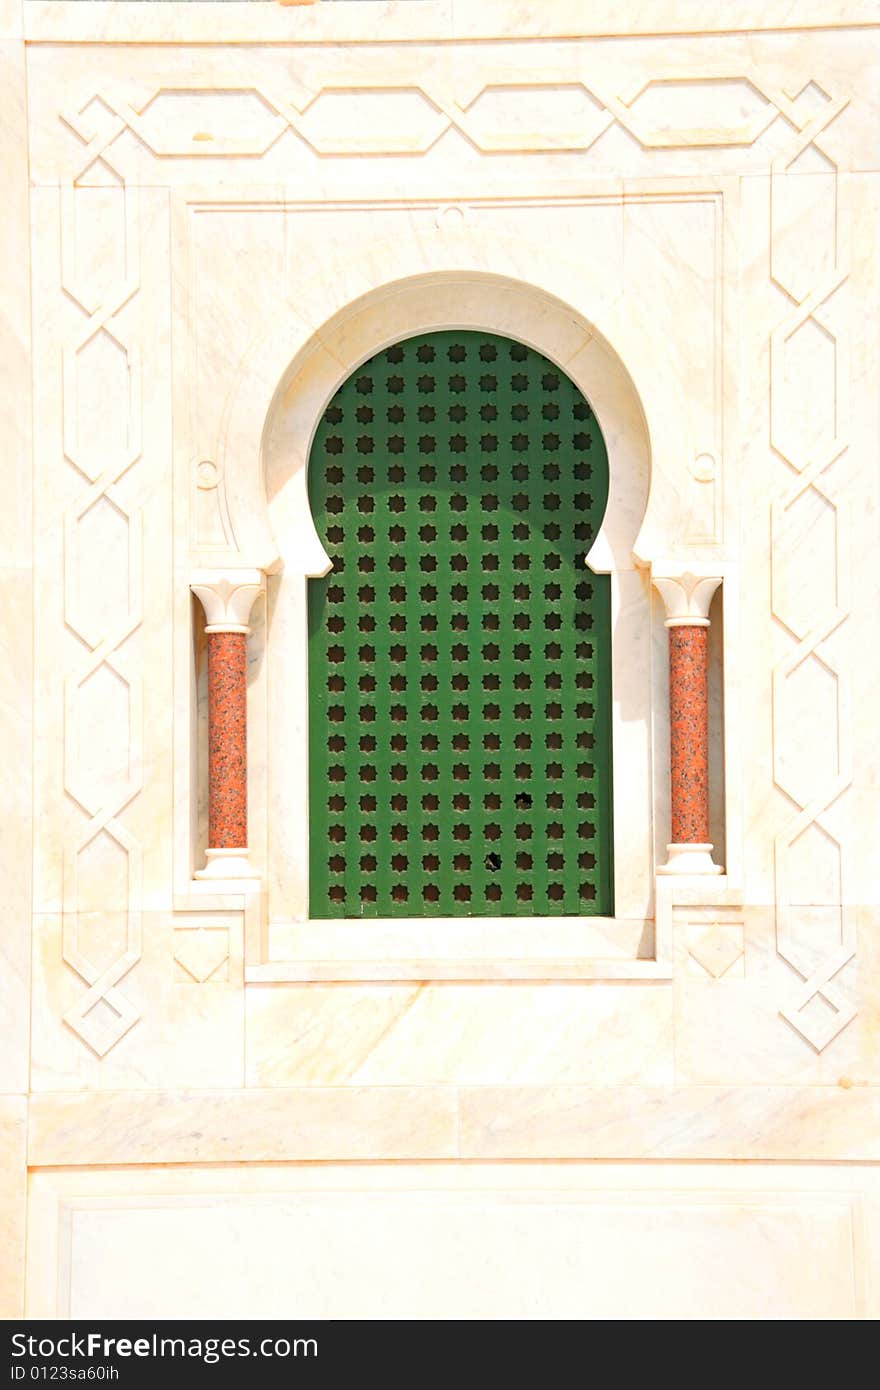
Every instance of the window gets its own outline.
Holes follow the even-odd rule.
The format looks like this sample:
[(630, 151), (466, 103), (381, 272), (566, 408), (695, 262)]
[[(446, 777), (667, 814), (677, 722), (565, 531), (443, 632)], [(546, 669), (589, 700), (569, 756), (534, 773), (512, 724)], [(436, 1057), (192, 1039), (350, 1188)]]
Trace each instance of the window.
[(324, 412), (310, 454), (309, 489), (314, 520), (333, 566), (326, 578), (309, 580), (310, 917), (316, 918), (612, 915), (610, 579), (587, 571), (584, 560), (602, 519), (609, 489), (606, 447), (586, 399), (556, 365), (519, 342), (482, 333), (449, 331), (409, 338), (377, 354), (347, 379)]

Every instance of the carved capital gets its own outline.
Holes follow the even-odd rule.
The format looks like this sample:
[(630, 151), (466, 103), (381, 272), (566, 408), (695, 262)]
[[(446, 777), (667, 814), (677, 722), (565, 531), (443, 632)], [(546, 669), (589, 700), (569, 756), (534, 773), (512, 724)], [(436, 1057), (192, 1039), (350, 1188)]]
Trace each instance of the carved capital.
[(196, 572), (191, 578), (190, 587), (202, 604), (207, 620), (206, 632), (238, 632), (247, 634), (249, 630), (248, 622), (253, 603), (265, 587), (265, 578), (262, 570), (243, 569), (239, 570), (208, 570)]
[(667, 628), (682, 626), (709, 626), (708, 612), (716, 589), (722, 581), (719, 575), (695, 575), (691, 572), (659, 574), (653, 569), (651, 580), (663, 598), (667, 614), (665, 624)]

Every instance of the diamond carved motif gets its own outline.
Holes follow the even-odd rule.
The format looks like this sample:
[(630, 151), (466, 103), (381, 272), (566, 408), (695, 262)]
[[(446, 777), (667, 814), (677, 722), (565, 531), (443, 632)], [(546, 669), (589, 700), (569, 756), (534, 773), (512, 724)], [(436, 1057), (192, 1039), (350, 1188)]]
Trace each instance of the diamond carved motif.
[[(817, 318), (848, 279), (848, 267), (838, 233), (842, 187), (837, 168), (821, 144), (823, 133), (847, 103), (845, 98), (834, 102), (816, 84), (807, 84), (788, 107), (798, 129), (789, 151), (775, 160), (771, 170), (771, 277), (790, 300), (770, 337), (771, 386), (770, 444), (780, 461), (778, 490), (771, 504), (771, 610), (787, 646), (773, 669), (773, 773), (775, 785), (791, 804), (789, 817), (774, 839), (776, 949), (800, 982), (787, 992), (779, 1013), (818, 1053), (830, 1044), (857, 1014), (846, 982), (838, 977), (855, 955), (856, 933), (853, 909), (846, 903), (842, 886), (848, 871), (839, 830), (840, 801), (853, 781), (846, 670), (828, 639), (846, 624), (849, 612), (845, 483), (837, 466), (847, 449), (847, 414), (840, 407), (844, 382), (837, 334)], [(786, 234), (786, 197), (799, 206), (804, 175), (793, 171), (811, 147), (822, 157), (823, 178), (816, 180), (807, 210), (811, 222), (821, 227), (834, 251), (812, 263), (812, 274), (806, 278), (799, 246)], [(812, 527), (809, 545), (791, 545), (803, 523), (816, 515), (812, 489), (825, 503), (824, 584), (808, 609), (796, 595), (815, 568), (817, 551)], [(807, 745), (828, 747), (831, 757), (791, 758), (785, 732), (795, 727)], [(804, 873), (806, 834), (821, 847), (824, 865), (811, 866), (812, 890), (797, 883)], [(823, 719), (816, 719), (817, 684), (833, 695)], [(812, 115), (797, 114), (808, 104)]]
[(714, 980), (740, 978), (745, 975), (745, 958), (744, 925), (740, 923), (723, 923), (716, 922), (709, 924), (690, 924), (688, 928), (688, 944), (689, 966), (691, 973), (707, 976)]
[[(118, 987), (142, 957), (142, 845), (129, 828), (124, 814), (143, 789), (143, 682), (136, 651), (127, 642), (142, 624), (142, 503), (127, 477), (141, 462), (140, 347), (136, 329), (118, 317), (140, 290), (139, 227), (136, 190), (120, 185), (116, 197), (125, 243), (117, 258), (118, 274), (102, 288), (78, 261), (74, 251), (88, 212), (94, 222), (108, 215), (75, 180), (93, 168), (123, 126), (112, 125), (98, 150), (90, 140), (80, 155), (83, 164), (61, 188), (61, 286), (79, 315), (64, 343), (62, 358), (62, 439), (65, 464), (79, 477), (80, 491), (64, 511), (64, 622), (82, 646), (64, 675), (64, 790), (80, 813), (64, 854), (62, 957), (86, 987), (63, 1015), (64, 1021), (98, 1057), (104, 1057), (136, 1024), (141, 1014)], [(123, 870), (112, 906), (88, 896), (88, 875), (82, 871), (99, 846), (116, 846)], [(92, 737), (90, 719), (122, 723), (122, 737), (104, 741)], [(97, 416), (106, 432), (101, 436), (80, 429), (80, 420), (95, 415), (96, 392), (106, 403)], [(108, 554), (113, 560), (110, 588), (115, 601), (107, 602)], [(91, 957), (96, 942), (100, 947), (101, 964)], [(91, 362), (91, 374), (80, 370), (85, 359)]]
[(192, 984), (221, 983), (228, 979), (229, 944), (229, 933), (227, 927), (201, 927), (175, 930), (175, 942), (174, 961), (179, 968), (177, 972), (177, 982)]

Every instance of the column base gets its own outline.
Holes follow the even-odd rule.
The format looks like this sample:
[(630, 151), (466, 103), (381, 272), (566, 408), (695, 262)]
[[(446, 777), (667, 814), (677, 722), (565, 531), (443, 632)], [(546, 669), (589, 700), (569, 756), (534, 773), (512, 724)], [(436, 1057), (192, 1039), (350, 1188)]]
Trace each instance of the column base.
[(258, 874), (248, 862), (249, 850), (246, 846), (242, 848), (208, 848), (205, 853), (207, 862), (205, 867), (194, 874), (196, 879), (258, 878)]
[(656, 873), (667, 875), (696, 875), (719, 874), (723, 872), (722, 867), (712, 862), (711, 853), (714, 846), (710, 843), (667, 844), (668, 859), (666, 864), (657, 867)]

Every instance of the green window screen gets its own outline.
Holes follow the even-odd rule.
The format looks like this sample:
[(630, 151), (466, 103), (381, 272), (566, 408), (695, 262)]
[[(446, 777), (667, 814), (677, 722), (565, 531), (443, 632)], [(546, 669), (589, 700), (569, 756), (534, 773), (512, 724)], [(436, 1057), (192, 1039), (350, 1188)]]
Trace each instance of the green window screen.
[(316, 526), (334, 566), (326, 578), (309, 581), (310, 914), (313, 918), (606, 915), (613, 913), (609, 580), (585, 569), (585, 555), (598, 530), (608, 497), (608, 465), (604, 441), (587, 401), (560, 369), (535, 351), (506, 338), (468, 331), (432, 333), (400, 342), (365, 362), (339, 389), (320, 422), (310, 456), (309, 489)]

